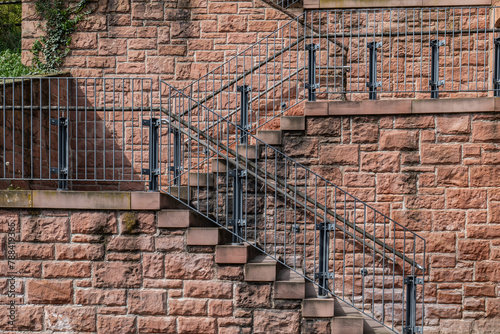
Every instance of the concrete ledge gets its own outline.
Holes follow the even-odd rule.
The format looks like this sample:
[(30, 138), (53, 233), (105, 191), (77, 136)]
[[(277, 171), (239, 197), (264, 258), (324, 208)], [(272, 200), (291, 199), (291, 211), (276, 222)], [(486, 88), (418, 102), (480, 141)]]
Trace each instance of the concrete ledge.
[(500, 98), (491, 98), (470, 98), (448, 99), (410, 100), (385, 100), (347, 101), (327, 101), (310, 102), (306, 103), (306, 116), (345, 116), (368, 115), (399, 115), (422, 114), (453, 113), (471, 113), (500, 112)]
[(131, 193), (127, 192), (102, 192), (58, 191), (32, 191), (33, 204), (33, 208), (67, 209), (95, 209), (118, 210), (130, 210), (131, 197)]
[(29, 191), (5, 190), (0, 192), (0, 207), (15, 208), (28, 208), (32, 207), (32, 193), (33, 192)]
[(0, 193), (0, 208), (29, 208), (52, 209), (68, 209), (91, 210), (159, 210), (165, 208), (175, 209), (186, 208), (186, 206), (173, 198), (169, 195), (157, 192), (114, 192), (98, 191), (100, 192), (72, 191), (32, 190), (33, 191), (2, 190)]
[(328, 115), (359, 115), (382, 114), (407, 114), (411, 113), (412, 105), (412, 100), (370, 100), (366, 101), (333, 101), (328, 103)]
[(374, 8), (403, 7), (432, 7), (455, 6), (492, 6), (492, 0), (304, 0), (304, 9), (322, 9), (345, 8)]

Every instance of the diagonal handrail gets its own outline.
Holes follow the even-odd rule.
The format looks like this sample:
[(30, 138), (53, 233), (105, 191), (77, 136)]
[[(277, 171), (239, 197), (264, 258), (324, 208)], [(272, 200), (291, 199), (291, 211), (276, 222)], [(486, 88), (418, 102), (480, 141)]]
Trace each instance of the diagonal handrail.
[[(199, 137), (194, 136), (172, 122), (171, 126), (187, 135), (201, 144), (214, 153), (222, 156), (235, 166), (243, 167), (250, 166), (257, 169), (256, 164), (246, 157), (208, 135), (205, 131), (200, 130), (179, 116), (167, 109), (161, 107), (161, 111), (190, 130), (199, 134)], [(378, 245), (384, 247), (389, 253), (394, 254), (398, 257), (421, 270), (426, 270), (419, 264), (372, 235), (353, 223), (342, 217), (335, 212), (300, 192), (296, 192), (304, 201), (318, 206), (319, 209), (324, 210), (344, 224), (352, 228), (358, 233), (362, 233), (369, 239)], [(248, 133), (238, 125), (231, 122), (225, 118), (226, 122), (254, 140), (260, 145), (281, 155), (288, 159), (293, 160), (277, 150), (277, 149), (263, 142), (256, 137)], [(199, 103), (167, 83), (163, 81), (160, 82), (168, 86), (171, 90), (189, 100), (196, 106), (190, 108), (195, 109), (200, 107), (214, 115), (223, 118), (210, 109)], [(276, 180), (280, 185), (285, 187), (293, 192), (294, 188), (281, 179), (265, 170), (266, 175), (269, 179)], [(309, 169), (301, 164), (294, 161), (298, 165), (328, 184), (332, 187), (339, 189), (340, 188)], [(200, 138), (203, 138), (220, 147), (224, 151), (228, 152), (228, 156), (223, 154), (209, 145), (204, 145)], [(391, 219), (364, 202), (349, 194), (353, 198), (369, 207), (379, 214), (389, 219)], [(275, 189), (272, 183), (265, 184), (284, 195), (289, 197), (288, 194), (280, 189)], [(266, 182), (264, 178), (249, 170), (250, 174), (261, 181)], [(383, 253), (372, 246), (367, 246), (381, 255)], [(238, 161), (231, 158), (229, 155), (238, 156)], [(300, 202), (301, 206), (306, 206), (305, 202)], [(406, 229), (405, 227), (395, 222), (400, 227)], [(336, 227), (341, 228), (337, 223)], [(350, 233), (347, 230), (342, 232)]]
[[(234, 171), (244, 170), (247, 177), (253, 178), (260, 183), (267, 189), (284, 198), (286, 207), (286, 201), (293, 202), (296, 210), (298, 206), (313, 215), (315, 222), (317, 217), (322, 220), (324, 225), (330, 226), (333, 230), (342, 232), (344, 236), (344, 248), (346, 236), (362, 246), (363, 252), (363, 264), (365, 260), (365, 248), (373, 251), (373, 256), (378, 253), (383, 261), (383, 268), (388, 263), (392, 263), (393, 270), (397, 259), (401, 259), (403, 272), (405, 263), (410, 265), (412, 275), (416, 275), (416, 270), (421, 270), (422, 279), (425, 275), (425, 240), (421, 237), (357, 198), (349, 194), (325, 179), (249, 133), (242, 128), (205, 106), (196, 102), (188, 96), (161, 80), (160, 85), (166, 85), (167, 91), (167, 103), (163, 103), (160, 96), (160, 112), (168, 117), (168, 127), (188, 137), (187, 142), (194, 143), (195, 147), (191, 147), (188, 151), (205, 152), (202, 157), (198, 156), (198, 163), (190, 166), (185, 173), (195, 173), (199, 179), (201, 174), (208, 173), (204, 171), (203, 164), (209, 162), (214, 158), (223, 160), (227, 170), (235, 167)], [(257, 163), (257, 158), (248, 158), (237, 149), (231, 148), (231, 144), (236, 144), (241, 136), (245, 136), (263, 148), (265, 152), (270, 151), (275, 159), (282, 158), (285, 164), (285, 172), (287, 162), (306, 171), (306, 179), (308, 174), (320, 180), (326, 187), (331, 187), (340, 191), (354, 200), (354, 217), (352, 221), (346, 217), (344, 207), (344, 217), (317, 200), (317, 195), (311, 196), (306, 192), (299, 191), (295, 182), (295, 188), (284, 179), (275, 173), (269, 172), (267, 168), (262, 169)], [(413, 237), (413, 259), (397, 249), (385, 241), (385, 226), (383, 240), (366, 230), (366, 220), (363, 228), (356, 224), (356, 203), (360, 203), (366, 213), (367, 208), (383, 218), (385, 225), (386, 221), (393, 223), (395, 233), (396, 227), (404, 233), (404, 239), (406, 243), (406, 234), (410, 234), (410, 241)], [(268, 249), (269, 245), (264, 238), (264, 247), (260, 246), (255, 238), (255, 243), (240, 234), (234, 225), (232, 230), (228, 230), (240, 240), (249, 243), (285, 266), (293, 270), (318, 286), (321, 291), (327, 291), (391, 330), (395, 332), (394, 323), (394, 313), (392, 317), (392, 328), (387, 326), (384, 322), (384, 315), (381, 321), (375, 318), (375, 314), (356, 306), (354, 300), (354, 272), (353, 276), (353, 300), (345, 299), (343, 290), (338, 296), (334, 286), (332, 290), (321, 283), (321, 277), (319, 283), (314, 282), (318, 278), (316, 273), (312, 277), (307, 273), (306, 265), (304, 261), (304, 272), (301, 273), (287, 264), (286, 260), (276, 256), (276, 239), (274, 243), (274, 254)], [(197, 109), (196, 114), (209, 113), (219, 122), (224, 121), (226, 130), (232, 128), (231, 142), (228, 131), (227, 137), (222, 140), (195, 125), (196, 121), (191, 121), (191, 115), (183, 119), (185, 108)], [(415, 258), (416, 239), (423, 242), (424, 263), (422, 266)], [(188, 204), (195, 210), (202, 214), (202, 210), (198, 204), (191, 205), (188, 199)], [(167, 188), (161, 190), (170, 192), (170, 187), (177, 187), (167, 182)], [(212, 220), (217, 224), (223, 227), (225, 226), (217, 218)], [(393, 286), (392, 291), (394, 308), (394, 283), (395, 277), (393, 272)], [(313, 261), (316, 268), (315, 255), (313, 259), (307, 258), (309, 264)], [(283, 245), (285, 249), (284, 255), (286, 258), (286, 236)], [(278, 237), (275, 225), (274, 232), (274, 239)], [(319, 227), (315, 225), (314, 232), (318, 232)], [(375, 261), (373, 264), (373, 275), (375, 275)], [(344, 283), (345, 271), (341, 274)], [(209, 217), (209, 208), (207, 204), (207, 217)], [(296, 260), (295, 249), (292, 258)], [(286, 215), (284, 223), (286, 233)], [(364, 289), (362, 299), (364, 304)], [(315, 245), (317, 240), (314, 236)], [(226, 230), (228, 228), (226, 219)], [(375, 247), (379, 245), (382, 249)], [(226, 176), (226, 183), (229, 182)], [(219, 198), (216, 192), (215, 197)], [(257, 225), (254, 230), (257, 232)], [(192, 155), (188, 159), (193, 159)], [(304, 224), (304, 234), (306, 228)], [(321, 263), (321, 254), (319, 259)]]

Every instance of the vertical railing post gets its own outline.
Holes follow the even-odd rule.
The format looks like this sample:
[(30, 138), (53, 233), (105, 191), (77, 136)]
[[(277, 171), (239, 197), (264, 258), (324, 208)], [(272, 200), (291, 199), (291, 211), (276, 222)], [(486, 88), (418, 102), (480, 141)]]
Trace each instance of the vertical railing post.
[(233, 177), (233, 207), (232, 218), (230, 223), (233, 228), (233, 232), (232, 243), (237, 244), (241, 243), (241, 238), (243, 235), (243, 228), (246, 224), (245, 220), (243, 220), (243, 179), (246, 175), (246, 170), (234, 169), (229, 172), (229, 176)]
[(69, 147), (68, 143), (69, 139), (68, 132), (68, 119), (63, 117), (58, 118), (54, 118), (50, 120), (51, 124), (58, 126), (58, 168), (51, 168), (51, 174), (58, 174), (58, 190), (68, 190), (68, 177), (69, 169), (68, 171), (69, 159)]
[(173, 152), (174, 153), (173, 160), (173, 166), (170, 167), (170, 169), (173, 173), (173, 184), (176, 185), (180, 185), (181, 162), (181, 146), (182, 148), (181, 136), (180, 131), (177, 129), (173, 129), (172, 131), (174, 138), (173, 143), (174, 141), (174, 145)]
[(318, 279), (318, 296), (322, 297), (326, 297), (328, 293), (328, 280), (333, 275), (328, 272), (329, 252), (329, 224), (324, 223), (316, 224), (316, 227), (319, 232), (319, 252), (318, 271), (315, 275), (315, 278)]
[(149, 126), (149, 168), (142, 171), (143, 174), (149, 175), (149, 191), (158, 191), (158, 177), (160, 173), (159, 166), (158, 156), (159, 144), (159, 136), (158, 131), (160, 123), (160, 120), (156, 118), (152, 118), (148, 120), (143, 120), (142, 123), (145, 126)]
[(319, 88), (319, 84), (316, 81), (316, 52), (319, 48), (318, 44), (311, 43), (306, 45), (306, 50), (308, 50), (308, 82), (306, 85), (306, 89), (308, 89), (308, 101), (316, 101), (316, 89)]
[(248, 118), (249, 102), (249, 95), (248, 93), (252, 90), (250, 86), (247, 85), (237, 86), (237, 91), (241, 93), (240, 98), (240, 125), (243, 130), (241, 135), (240, 144), (247, 144), (247, 139), (248, 137), (246, 131), (249, 130)]
[(416, 288), (417, 284), (422, 284), (422, 279), (415, 276), (408, 276), (404, 279), (404, 283), (406, 286), (406, 321), (404, 326), (403, 331), (406, 334), (422, 333), (422, 327), (417, 327), (416, 324)]
[(377, 80), (377, 49), (382, 47), (382, 42), (368, 42), (367, 46), (369, 50), (369, 80), (367, 86), (369, 89), (369, 100), (377, 100), (377, 88), (381, 86), (383, 82)]
[(440, 40), (433, 40), (430, 42), (431, 50), (431, 79), (429, 83), (431, 91), (431, 99), (439, 99), (439, 87), (444, 85), (444, 80), (439, 80), (439, 47), (446, 45), (444, 40), (438, 41)]
[(500, 94), (500, 38), (495, 38), (495, 59), (494, 76), (493, 80), (494, 88), (494, 96), (499, 98)]

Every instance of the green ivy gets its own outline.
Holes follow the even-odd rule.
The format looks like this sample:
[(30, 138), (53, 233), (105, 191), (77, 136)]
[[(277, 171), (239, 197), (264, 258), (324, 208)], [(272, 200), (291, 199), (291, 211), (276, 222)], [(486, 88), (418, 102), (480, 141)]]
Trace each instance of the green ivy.
[(70, 51), (69, 46), (72, 40), (72, 35), (76, 30), (78, 23), (84, 19), (90, 12), (85, 10), (90, 0), (81, 0), (75, 5), (68, 5), (68, 1), (58, 0), (37, 0), (35, 6), (36, 12), (45, 23), (43, 28), (44, 36), (35, 42), (31, 50), (34, 56), (33, 61), (33, 65), (39, 70), (48, 73), (57, 71), (63, 63), (64, 59)]

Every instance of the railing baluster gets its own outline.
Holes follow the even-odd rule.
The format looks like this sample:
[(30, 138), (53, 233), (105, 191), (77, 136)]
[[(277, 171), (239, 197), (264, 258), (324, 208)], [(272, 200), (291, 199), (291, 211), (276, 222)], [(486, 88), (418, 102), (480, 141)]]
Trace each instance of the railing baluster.
[(382, 43), (373, 41), (368, 43), (367, 47), (369, 51), (369, 82), (366, 84), (369, 89), (369, 100), (377, 100), (377, 88), (381, 86), (383, 82), (377, 82), (377, 49), (382, 47)]
[(445, 46), (445, 40), (433, 40), (430, 42), (431, 50), (431, 78), (430, 82), (431, 92), (431, 99), (439, 99), (439, 90), (438, 92), (440, 86), (444, 85), (444, 80), (439, 80), (439, 50), (440, 46)]

